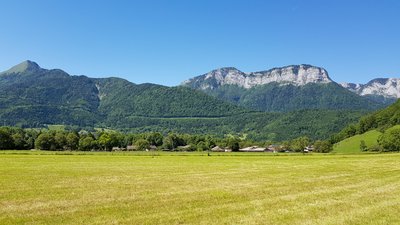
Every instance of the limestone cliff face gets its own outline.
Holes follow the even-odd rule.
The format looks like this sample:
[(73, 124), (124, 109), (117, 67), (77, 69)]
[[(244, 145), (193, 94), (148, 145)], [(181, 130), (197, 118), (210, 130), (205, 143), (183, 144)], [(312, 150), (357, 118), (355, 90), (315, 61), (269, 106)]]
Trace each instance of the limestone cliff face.
[(283, 85), (288, 84), (299, 86), (311, 83), (328, 83), (333, 82), (329, 77), (327, 71), (322, 68), (309, 65), (296, 65), (292, 66), (288, 66), (279, 68), (275, 68), (265, 71), (245, 73), (235, 68), (231, 67), (222, 68), (214, 70), (206, 74), (199, 76), (193, 78), (183, 82), (182, 85), (204, 90), (207, 89), (214, 89), (224, 85), (237, 85), (246, 88), (251, 88), (258, 85), (262, 85), (274, 82), (279, 83)]
[(349, 90), (362, 96), (369, 95), (373, 95), (382, 96), (386, 98), (400, 98), (400, 78), (380, 78), (372, 80), (366, 84), (364, 84), (342, 83), (341, 85)]

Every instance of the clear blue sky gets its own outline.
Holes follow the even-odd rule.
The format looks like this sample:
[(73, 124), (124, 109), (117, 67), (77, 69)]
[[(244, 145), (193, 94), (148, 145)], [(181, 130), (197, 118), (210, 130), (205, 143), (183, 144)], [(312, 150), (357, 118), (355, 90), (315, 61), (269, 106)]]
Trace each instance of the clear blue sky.
[(174, 86), (184, 80), (220, 67), (233, 66), (245, 72), (256, 71), (293, 64), (311, 64), (326, 68), (334, 81), (365, 82), (377, 77), (400, 77), (400, 0), (333, 0), (283, 0), (277, 1), (259, 0), (173, 0), (157, 1), (151, 0), (133, 1), (67, 0), (63, 1), (43, 0), (28, 1), (18, 0), (0, 1), (0, 71), (5, 70), (21, 61), (28, 59), (35, 61), (45, 68), (60, 68), (71, 74), (95, 77), (118, 76), (136, 83), (148, 82)]

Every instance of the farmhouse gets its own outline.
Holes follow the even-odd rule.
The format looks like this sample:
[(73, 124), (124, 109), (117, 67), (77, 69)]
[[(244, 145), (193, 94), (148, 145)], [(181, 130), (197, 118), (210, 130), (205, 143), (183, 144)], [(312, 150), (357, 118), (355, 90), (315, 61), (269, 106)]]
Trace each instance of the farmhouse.
[(314, 150), (314, 146), (309, 146), (305, 147), (306, 148), (302, 151), (305, 152), (312, 152)]
[(216, 146), (212, 148), (211, 151), (216, 152), (225, 152), (225, 149), (222, 148), (218, 146)]
[(183, 151), (189, 151), (191, 149), (191, 145), (186, 145), (184, 146), (177, 146), (176, 150)]
[(271, 152), (278, 152), (282, 150), (282, 146), (280, 145), (270, 145), (268, 146), (266, 151)]
[(112, 151), (124, 151), (127, 149), (123, 148), (117, 147), (112, 147)]
[(240, 149), (239, 150), (239, 151), (246, 152), (263, 152), (267, 149), (263, 147), (254, 146), (250, 146), (252, 147), (248, 147)]
[(128, 145), (127, 147), (127, 151), (133, 151), (137, 150), (137, 146), (133, 145)]

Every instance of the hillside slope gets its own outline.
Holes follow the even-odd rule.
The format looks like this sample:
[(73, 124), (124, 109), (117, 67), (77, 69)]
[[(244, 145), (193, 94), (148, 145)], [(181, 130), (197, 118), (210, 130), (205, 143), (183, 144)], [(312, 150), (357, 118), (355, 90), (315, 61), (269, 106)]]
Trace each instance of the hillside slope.
[(377, 141), (379, 136), (382, 134), (381, 132), (374, 130), (367, 132), (363, 134), (356, 135), (343, 140), (333, 146), (333, 152), (338, 153), (361, 153), (360, 146), (361, 141), (364, 141), (367, 147), (369, 148), (377, 145), (378, 143)]
[(368, 131), (377, 129), (382, 131), (387, 129), (396, 125), (400, 125), (400, 100), (398, 100), (393, 104), (384, 109), (379, 110), (362, 117), (357, 123), (351, 124), (347, 126), (338, 133), (331, 137), (331, 142), (336, 143), (353, 136), (359, 134), (363, 134)]
[(100, 127), (141, 132), (150, 131), (196, 133), (207, 133), (222, 136), (229, 134), (244, 134), (256, 140), (284, 140), (306, 135), (316, 139), (326, 138), (342, 129), (347, 124), (357, 121), (365, 111), (336, 110), (298, 110), (286, 113), (256, 112), (210, 96), (200, 91), (185, 87), (169, 87), (153, 84), (135, 84), (121, 78), (89, 78), (85, 76), (72, 76), (59, 69), (51, 70), (44, 69), (32, 61), (26, 61), (0, 74), (0, 122), (4, 125), (27, 127), (40, 127), (51, 124), (57, 124), (72, 125), (82, 127)]
[(28, 126), (38, 126), (42, 124), (73, 124), (83, 126), (93, 126), (101, 121), (111, 119), (115, 117), (122, 117), (131, 115), (153, 117), (196, 117), (225, 116), (242, 113), (247, 110), (211, 97), (201, 92), (182, 87), (172, 88), (151, 84), (137, 85), (119, 78), (94, 79), (83, 76), (71, 76), (60, 69), (49, 70), (40, 68), (35, 62), (26, 61), (0, 74), (0, 115), (2, 124)]

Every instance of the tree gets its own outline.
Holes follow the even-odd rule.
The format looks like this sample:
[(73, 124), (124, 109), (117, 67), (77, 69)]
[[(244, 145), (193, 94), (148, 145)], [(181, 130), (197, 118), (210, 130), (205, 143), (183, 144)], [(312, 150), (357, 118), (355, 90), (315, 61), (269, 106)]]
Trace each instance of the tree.
[(239, 139), (236, 137), (229, 137), (227, 141), (227, 147), (231, 149), (234, 153), (235, 152), (239, 151)]
[(167, 137), (164, 140), (163, 147), (167, 149), (174, 149), (179, 146), (182, 146), (186, 144), (184, 140), (181, 137), (174, 133), (169, 133)]
[(394, 127), (387, 130), (378, 138), (378, 142), (381, 147), (382, 147), (384, 151), (400, 151), (400, 128), (398, 127)]
[(211, 136), (207, 135), (205, 139), (207, 147), (208, 151), (209, 150), (214, 147), (216, 146), (215, 140)]
[(161, 146), (163, 143), (163, 135), (161, 133), (157, 132), (153, 132), (148, 134), (146, 140), (147, 138), (147, 141), (151, 144), (149, 145)]
[(14, 148), (18, 150), (27, 149), (28, 149), (29, 146), (26, 139), (25, 140), (25, 136), (23, 132), (17, 132), (12, 135), (13, 142), (14, 144)]
[(327, 153), (331, 151), (332, 151), (332, 144), (328, 141), (323, 141), (319, 140), (314, 143), (314, 151), (317, 152), (323, 153)]
[(94, 143), (94, 138), (91, 136), (87, 136), (82, 138), (79, 140), (79, 150), (84, 151), (88, 151), (92, 150), (94, 146), (93, 141)]
[(377, 123), (374, 115), (371, 115), (364, 117), (360, 119), (359, 126), (359, 132), (360, 134), (364, 133), (372, 128), (376, 128), (377, 127)]
[(310, 139), (308, 137), (304, 136), (292, 140), (290, 144), (290, 149), (296, 152), (300, 152), (304, 150), (309, 144), (310, 143)]
[(10, 129), (6, 128), (0, 128), (0, 149), (12, 149), (14, 146), (13, 139), (11, 135)]
[(103, 150), (107, 150), (111, 151), (113, 146), (112, 145), (112, 141), (110, 135), (107, 133), (102, 133), (99, 137), (98, 139), (98, 143)]
[(135, 144), (137, 146), (137, 150), (144, 151), (144, 150), (148, 150), (150, 148), (150, 144), (149, 141), (148, 141), (145, 139), (140, 139), (136, 141)]
[(35, 146), (37, 149), (46, 150), (55, 150), (56, 148), (56, 146), (54, 138), (50, 133), (46, 132), (45, 133), (41, 133), (37, 138), (35, 142)]
[(54, 137), (55, 145), (55, 149), (57, 150), (61, 150), (65, 149), (66, 145), (66, 137), (64, 133), (62, 132), (59, 132), (55, 133)]
[(290, 150), (290, 141), (283, 141), (281, 145), (282, 146), (282, 150), (286, 150), (284, 151)]
[(197, 142), (197, 146), (196, 150), (199, 151), (205, 151), (209, 149), (209, 147), (208, 147), (206, 142), (202, 141), (201, 140), (198, 144)]
[(361, 140), (360, 143), (360, 150), (363, 151), (367, 151), (368, 149), (368, 148), (364, 140)]
[(124, 145), (124, 138), (123, 134), (122, 134), (118, 132), (113, 132), (109, 134), (110, 140), (111, 150), (113, 146), (114, 147), (127, 147), (122, 145)]
[(72, 133), (68, 133), (66, 137), (66, 147), (70, 150), (74, 150), (78, 149), (79, 142), (79, 138), (77, 134), (74, 132), (70, 132)]

